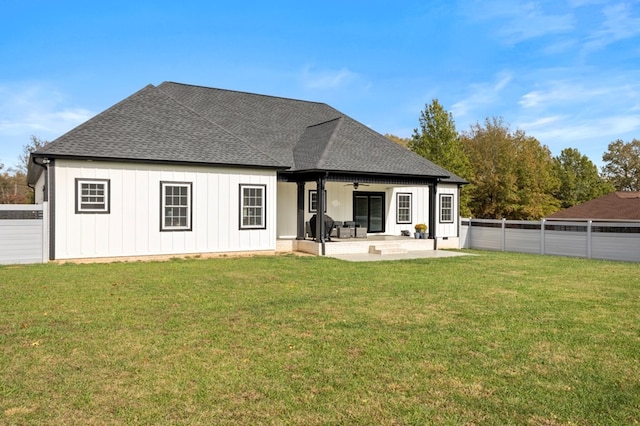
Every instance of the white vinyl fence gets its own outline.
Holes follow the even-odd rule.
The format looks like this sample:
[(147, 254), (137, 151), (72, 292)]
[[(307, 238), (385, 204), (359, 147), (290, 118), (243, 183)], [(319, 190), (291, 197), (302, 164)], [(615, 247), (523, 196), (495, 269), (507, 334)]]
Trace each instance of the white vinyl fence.
[(467, 219), (461, 219), (461, 247), (466, 248), (553, 255), (640, 262), (640, 221), (628, 221), (620, 222), (589, 220), (574, 220), (568, 221), (552, 220), (530, 221)]
[(48, 235), (45, 231), (48, 227), (46, 203), (44, 207), (42, 204), (34, 205), (0, 205), (0, 264), (37, 263), (48, 262)]

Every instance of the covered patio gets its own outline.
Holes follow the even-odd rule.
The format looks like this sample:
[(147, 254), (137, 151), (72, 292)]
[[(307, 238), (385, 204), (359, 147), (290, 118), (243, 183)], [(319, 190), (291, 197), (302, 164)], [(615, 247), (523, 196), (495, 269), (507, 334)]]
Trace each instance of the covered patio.
[[(279, 174), (279, 182), (296, 183), (295, 199), (296, 213), (295, 217), (296, 229), (295, 244), (291, 244), (293, 250), (320, 255), (328, 255), (344, 253), (367, 253), (371, 250), (434, 250), (435, 233), (436, 203), (437, 186), (441, 177), (407, 176), (374, 176), (361, 173), (347, 173), (318, 172), (314, 173), (293, 173), (289, 175), (285, 173)], [(421, 187), (427, 190), (424, 202), (425, 210), (424, 215), (428, 223), (428, 239), (414, 239), (411, 231), (411, 237), (396, 235), (394, 231), (385, 227), (386, 217), (393, 213), (389, 208), (391, 202), (390, 198), (395, 194), (394, 188), (409, 187)], [(327, 228), (327, 183), (333, 183), (352, 188), (349, 192), (352, 198), (347, 202), (349, 214), (335, 219), (342, 221), (346, 219), (362, 229), (357, 229), (359, 238), (340, 238), (342, 232), (329, 237), (331, 230)], [(379, 222), (373, 222), (374, 209), (368, 209), (366, 205), (372, 206), (374, 201), (378, 201), (380, 212)], [(314, 195), (313, 221), (309, 220), (311, 195)], [(406, 224), (404, 228), (411, 229), (413, 225)], [(364, 206), (359, 206), (358, 202), (363, 202)], [(312, 222), (314, 229), (309, 229)]]

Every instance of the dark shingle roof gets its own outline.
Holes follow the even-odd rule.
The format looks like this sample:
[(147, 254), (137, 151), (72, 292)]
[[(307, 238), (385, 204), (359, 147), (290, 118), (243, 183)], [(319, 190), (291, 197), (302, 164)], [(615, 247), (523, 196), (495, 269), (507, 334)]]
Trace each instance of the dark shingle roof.
[(142, 161), (163, 161), (272, 167), (285, 167), (284, 163), (262, 152), (256, 147), (213, 122), (207, 120), (153, 86), (150, 85), (70, 131), (39, 151), (38, 154), (53, 156), (135, 160)]
[(592, 219), (615, 220), (640, 220), (640, 192), (614, 192), (603, 196), (566, 209), (561, 210), (549, 216), (548, 219)]
[(440, 178), (450, 182), (465, 183), (462, 179), (406, 149), (326, 104), (189, 85), (166, 82), (157, 87), (150, 85), (62, 136), (41, 150), (35, 155), (103, 159), (121, 159), (129, 161), (149, 161), (218, 164), (286, 169), (292, 171), (322, 170), (340, 172), (404, 175)]

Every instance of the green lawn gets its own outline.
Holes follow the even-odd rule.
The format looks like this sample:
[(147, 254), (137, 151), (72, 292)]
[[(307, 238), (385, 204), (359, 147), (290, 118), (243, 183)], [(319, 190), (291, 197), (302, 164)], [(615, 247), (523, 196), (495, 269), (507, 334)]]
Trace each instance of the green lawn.
[(640, 264), (483, 252), (476, 252), (480, 256), (391, 262), (351, 263), (325, 258), (290, 256), (79, 265), (0, 266), (0, 424), (334, 424), (496, 424), (558, 425), (633, 424), (640, 422)]

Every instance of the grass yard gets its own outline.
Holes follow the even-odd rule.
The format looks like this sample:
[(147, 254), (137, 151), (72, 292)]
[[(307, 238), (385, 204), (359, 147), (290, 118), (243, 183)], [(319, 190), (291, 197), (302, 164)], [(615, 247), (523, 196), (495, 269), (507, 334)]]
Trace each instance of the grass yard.
[(640, 420), (640, 264), (501, 253), (477, 252), (480, 256), (391, 262), (349, 263), (333, 259), (290, 256), (79, 265), (0, 266), (0, 424), (177, 424), (420, 425), (424, 424), (555, 425), (638, 424)]

